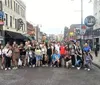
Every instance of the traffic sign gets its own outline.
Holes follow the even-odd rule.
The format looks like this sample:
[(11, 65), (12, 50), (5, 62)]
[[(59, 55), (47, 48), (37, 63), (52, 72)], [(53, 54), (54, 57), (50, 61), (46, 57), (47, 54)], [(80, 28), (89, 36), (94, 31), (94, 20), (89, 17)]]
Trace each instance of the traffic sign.
[(93, 16), (87, 16), (84, 21), (85, 25), (88, 27), (93, 27), (95, 25), (96, 21), (95, 17)]

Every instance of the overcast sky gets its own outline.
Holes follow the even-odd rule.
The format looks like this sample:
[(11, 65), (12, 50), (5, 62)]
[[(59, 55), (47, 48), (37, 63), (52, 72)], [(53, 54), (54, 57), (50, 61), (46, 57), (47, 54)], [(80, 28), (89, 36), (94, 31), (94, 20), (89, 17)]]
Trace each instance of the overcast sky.
[[(69, 0), (22, 0), (26, 5), (26, 17), (27, 21), (28, 21), (34, 24), (39, 24), (43, 27), (41, 27), (41, 31), (42, 31), (48, 34), (52, 34), (53, 33), (58, 34), (62, 32), (63, 32), (64, 27), (67, 26), (69, 27), (71, 24), (76, 24), (80, 23), (81, 17), (80, 19), (81, 11), (80, 13), (81, 5), (80, 6), (81, 2), (80, 1), (82, 0), (71, 0), (73, 1)], [(87, 3), (90, 1), (88, 0), (83, 0), (84, 2), (84, 18), (89, 15), (92, 15), (93, 14), (93, 10), (92, 3)]]

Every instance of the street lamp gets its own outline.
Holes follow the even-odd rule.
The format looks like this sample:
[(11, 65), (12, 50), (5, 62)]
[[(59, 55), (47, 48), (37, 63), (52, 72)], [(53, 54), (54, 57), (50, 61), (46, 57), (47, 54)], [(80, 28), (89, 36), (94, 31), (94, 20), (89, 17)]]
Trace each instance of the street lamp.
[[(81, 47), (83, 44), (83, 34), (82, 30), (83, 22), (83, 0), (81, 0), (81, 26), (80, 33), (81, 31), (80, 36), (82, 37), (81, 40), (82, 38), (81, 43)], [(70, 0), (73, 1), (75, 0)], [(82, 33), (82, 34), (81, 35), (81, 33)]]

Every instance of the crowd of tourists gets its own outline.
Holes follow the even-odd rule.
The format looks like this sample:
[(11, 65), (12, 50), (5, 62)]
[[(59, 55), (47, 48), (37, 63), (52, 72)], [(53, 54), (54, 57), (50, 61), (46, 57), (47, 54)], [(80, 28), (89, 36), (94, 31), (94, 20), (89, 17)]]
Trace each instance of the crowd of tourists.
[(32, 68), (39, 67), (65, 67), (69, 68), (73, 67), (78, 69), (79, 70), (84, 67), (84, 69), (90, 71), (91, 67), (91, 64), (93, 59), (91, 53), (91, 49), (90, 47), (86, 42), (82, 48), (81, 49), (80, 43), (77, 41), (71, 41), (67, 43), (59, 42), (50, 42), (46, 43), (42, 42), (40, 43), (33, 41), (35, 42), (26, 41), (24, 44), (22, 43), (21, 42), (19, 46), (15, 41), (11, 46), (8, 42), (4, 48), (1, 43), (0, 46), (0, 51), (1, 65), (1, 69), (9, 70), (14, 69), (18, 69), (20, 67), (34, 67)]

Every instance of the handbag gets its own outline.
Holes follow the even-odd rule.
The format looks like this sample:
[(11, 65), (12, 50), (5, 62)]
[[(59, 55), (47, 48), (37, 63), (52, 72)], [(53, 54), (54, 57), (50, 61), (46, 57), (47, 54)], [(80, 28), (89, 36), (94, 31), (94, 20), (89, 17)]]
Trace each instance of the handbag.
[(19, 57), (18, 64), (20, 67), (22, 64), (22, 62), (20, 58)]

